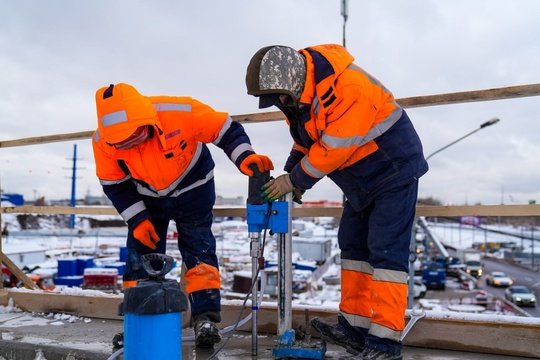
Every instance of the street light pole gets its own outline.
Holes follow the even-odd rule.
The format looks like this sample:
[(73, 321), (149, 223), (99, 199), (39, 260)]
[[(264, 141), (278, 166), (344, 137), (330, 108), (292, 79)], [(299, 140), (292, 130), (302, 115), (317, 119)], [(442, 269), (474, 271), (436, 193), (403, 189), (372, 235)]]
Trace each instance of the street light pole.
[(452, 142), (432, 153), (428, 156), (426, 157), (426, 161), (436, 154), (442, 151), (458, 142), (475, 133), (487, 127), (495, 124), (501, 120), (498, 118), (493, 118), (481, 124), (480, 127), (472, 131)]

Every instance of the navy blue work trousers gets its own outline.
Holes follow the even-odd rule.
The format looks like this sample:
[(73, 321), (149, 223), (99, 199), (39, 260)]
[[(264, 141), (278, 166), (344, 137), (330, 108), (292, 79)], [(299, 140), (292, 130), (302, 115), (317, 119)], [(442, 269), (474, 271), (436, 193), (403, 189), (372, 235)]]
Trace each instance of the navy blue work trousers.
[[(156, 251), (146, 247), (133, 237), (133, 229), (129, 228), (127, 241), (128, 259), (123, 277), (124, 281), (144, 279), (148, 276), (141, 263), (141, 256), (150, 253), (166, 253), (166, 239), (168, 227), (171, 220), (175, 221), (178, 234), (178, 246), (182, 259), (188, 270), (201, 263), (207, 264), (219, 269), (216, 253), (216, 241), (211, 230), (213, 218), (212, 210), (215, 202), (215, 188), (213, 179), (205, 184), (197, 187), (177, 197), (164, 197), (160, 198), (144, 197), (145, 204), (151, 215), (151, 221), (160, 239)], [(193, 316), (207, 312), (220, 312), (220, 289), (207, 289), (193, 292), (189, 296)]]

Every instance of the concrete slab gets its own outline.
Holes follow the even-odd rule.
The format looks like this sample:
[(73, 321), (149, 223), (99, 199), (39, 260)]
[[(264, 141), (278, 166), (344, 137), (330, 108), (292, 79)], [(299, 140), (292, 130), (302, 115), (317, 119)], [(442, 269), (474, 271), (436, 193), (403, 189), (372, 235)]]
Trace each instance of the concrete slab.
[[(64, 314), (43, 314), (19, 312), (0, 314), (0, 360), (101, 360), (110, 359), (113, 353), (112, 339), (115, 334), (123, 331), (123, 322), (119, 320), (106, 320), (76, 317)], [(251, 334), (245, 332), (225, 334), (223, 341), (213, 350), (195, 349), (194, 342), (183, 341), (183, 359), (195, 360), (208, 359), (223, 345), (222, 349), (216, 354), (215, 359), (253, 359), (251, 352)], [(428, 349), (413, 347), (404, 347), (404, 359), (411, 360), (434, 360), (477, 359), (502, 360), (521, 359), (517, 357)], [(257, 359), (273, 359), (272, 350), (276, 342), (276, 336), (267, 334), (260, 334), (258, 338), (258, 350)], [(341, 348), (328, 343), (325, 359), (346, 359), (352, 357)], [(184, 329), (183, 334), (185, 340), (194, 334), (191, 329)], [(121, 353), (115, 359), (123, 359)]]

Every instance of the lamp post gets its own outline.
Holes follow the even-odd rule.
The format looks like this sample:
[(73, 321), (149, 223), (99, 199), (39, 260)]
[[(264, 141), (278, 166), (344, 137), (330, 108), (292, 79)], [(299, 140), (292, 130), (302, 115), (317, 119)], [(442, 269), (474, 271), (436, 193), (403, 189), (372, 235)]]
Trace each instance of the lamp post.
[(480, 127), (468, 133), (454, 141), (439, 149), (432, 153), (428, 156), (426, 157), (426, 161), (432, 157), (436, 154), (442, 151), (460, 141), (481, 130), (485, 128), (495, 124), (499, 122), (501, 120), (498, 118), (493, 118), (481, 124)]

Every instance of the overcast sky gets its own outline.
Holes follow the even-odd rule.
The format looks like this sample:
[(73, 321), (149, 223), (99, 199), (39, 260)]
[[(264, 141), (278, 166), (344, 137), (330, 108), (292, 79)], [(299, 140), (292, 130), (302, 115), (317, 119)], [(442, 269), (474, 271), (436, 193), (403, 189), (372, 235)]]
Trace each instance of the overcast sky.
[[(16, 1), (0, 0), (0, 140), (93, 130), (96, 126), (94, 94), (99, 87), (118, 82), (129, 82), (146, 95), (189, 95), (231, 115), (259, 112), (256, 98), (247, 95), (244, 81), (246, 67), (252, 55), (261, 47), (278, 44), (299, 48), (325, 43), (342, 43), (343, 18), (340, 13), (340, 0), (196, 1), (119, 1), (107, 0), (79, 1)], [(358, 64), (384, 83), (398, 98), (540, 83), (540, 1), (474, 0), (427, 0), (389, 1), (349, 0), (349, 16), (346, 26), (346, 45)], [(407, 109), (423, 143), (426, 156), (475, 129), (482, 123), (494, 117), (502, 119), (499, 123), (484, 129), (429, 159), (430, 170), (420, 181), (419, 197), (433, 197), (450, 204), (510, 204), (540, 201), (540, 144), (539, 97)], [(28, 201), (42, 195), (49, 199), (69, 198), (71, 193), (71, 171), (74, 143), (78, 147), (77, 197), (103, 194), (96, 178), (90, 139), (78, 141), (0, 149), (0, 186), (6, 192), (22, 193)], [(284, 122), (245, 125), (256, 151), (270, 155), (276, 166), (275, 176), (281, 173), (292, 142)], [(209, 145), (217, 163), (215, 173), (217, 193), (223, 196), (246, 196), (247, 181), (217, 147)], [(304, 196), (309, 200), (341, 200), (341, 192), (330, 180), (324, 179)]]

